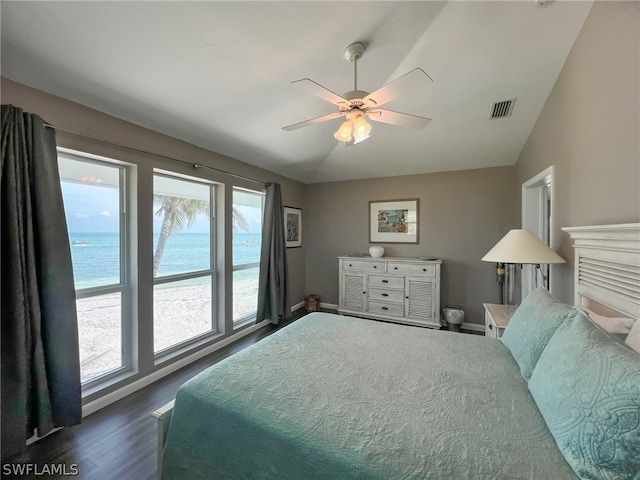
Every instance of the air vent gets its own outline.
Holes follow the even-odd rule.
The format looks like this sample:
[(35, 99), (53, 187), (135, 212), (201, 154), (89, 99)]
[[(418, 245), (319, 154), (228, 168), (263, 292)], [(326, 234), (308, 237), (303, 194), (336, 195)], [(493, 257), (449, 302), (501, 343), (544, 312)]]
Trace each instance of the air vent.
[(490, 119), (494, 119), (507, 117), (511, 116), (514, 104), (516, 99), (514, 99), (499, 101), (493, 103)]

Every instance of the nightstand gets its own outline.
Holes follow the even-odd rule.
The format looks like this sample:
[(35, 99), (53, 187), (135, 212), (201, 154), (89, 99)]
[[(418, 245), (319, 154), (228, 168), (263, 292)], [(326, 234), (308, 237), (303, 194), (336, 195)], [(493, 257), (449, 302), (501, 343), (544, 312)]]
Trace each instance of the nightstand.
[(506, 305), (485, 303), (483, 304), (485, 311), (485, 336), (487, 337), (500, 338), (503, 334), (505, 329), (517, 307), (512, 305)]

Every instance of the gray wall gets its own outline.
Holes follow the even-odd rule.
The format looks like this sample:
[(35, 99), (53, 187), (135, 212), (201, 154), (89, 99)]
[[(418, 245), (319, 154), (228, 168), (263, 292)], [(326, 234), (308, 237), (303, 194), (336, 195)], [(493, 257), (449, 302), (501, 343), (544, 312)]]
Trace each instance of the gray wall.
[(640, 2), (596, 2), (520, 155), (516, 168), (518, 185), (523, 183), (551, 165), (555, 166), (555, 199), (553, 205), (553, 222), (554, 248), (566, 259), (570, 260), (569, 264), (554, 268), (558, 290), (553, 291), (562, 301), (573, 303), (573, 254), (569, 236), (559, 229), (564, 226), (610, 224), (640, 221), (640, 97)]
[(468, 322), (483, 324), (482, 302), (498, 302), (498, 293), (494, 266), (479, 259), (510, 229), (518, 226), (520, 221), (518, 199), (520, 192), (515, 179), (515, 167), (496, 168), (307, 185), (305, 190), (304, 239), (307, 248), (306, 269), (306, 291), (320, 296), (322, 302), (338, 304), (338, 255), (355, 252), (367, 252), (370, 245), (368, 238), (368, 204), (370, 200), (419, 198), (419, 245), (383, 244), (386, 256), (430, 256), (443, 258), (441, 305), (457, 304), (465, 308)]

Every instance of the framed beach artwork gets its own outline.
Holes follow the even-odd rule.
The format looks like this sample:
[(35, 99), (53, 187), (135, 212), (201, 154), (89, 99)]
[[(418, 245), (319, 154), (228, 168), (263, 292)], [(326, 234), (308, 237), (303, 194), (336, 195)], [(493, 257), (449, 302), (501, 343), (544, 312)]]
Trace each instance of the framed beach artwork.
[(403, 200), (369, 201), (369, 243), (418, 243), (418, 199), (407, 199)]
[(286, 240), (286, 248), (296, 248), (302, 246), (302, 209), (291, 207), (284, 207), (284, 217)]

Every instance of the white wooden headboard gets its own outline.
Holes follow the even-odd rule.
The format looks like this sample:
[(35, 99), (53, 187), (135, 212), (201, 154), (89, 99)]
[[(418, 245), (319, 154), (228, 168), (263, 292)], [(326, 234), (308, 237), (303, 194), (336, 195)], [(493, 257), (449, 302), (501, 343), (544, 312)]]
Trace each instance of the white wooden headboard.
[(581, 227), (566, 227), (561, 230), (569, 233), (574, 243), (575, 256), (574, 273), (574, 304), (608, 316), (622, 315), (640, 320), (640, 223)]

